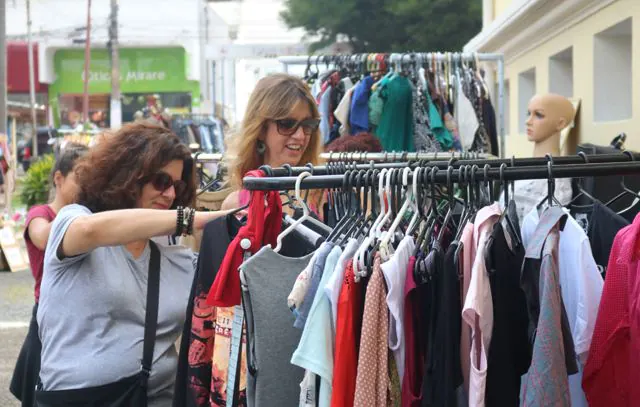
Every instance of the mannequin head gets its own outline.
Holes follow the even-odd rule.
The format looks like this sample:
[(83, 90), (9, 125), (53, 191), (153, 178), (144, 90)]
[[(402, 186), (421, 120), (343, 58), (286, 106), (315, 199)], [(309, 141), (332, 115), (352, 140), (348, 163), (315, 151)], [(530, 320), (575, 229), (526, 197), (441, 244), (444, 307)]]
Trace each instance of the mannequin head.
[(528, 109), (528, 117), (526, 122), (528, 139), (535, 143), (534, 150), (534, 156), (543, 156), (548, 153), (554, 155), (559, 155), (560, 151), (560, 132), (564, 129), (574, 120), (575, 114), (575, 110), (572, 103), (566, 98), (560, 95), (554, 94), (535, 95), (529, 102)]

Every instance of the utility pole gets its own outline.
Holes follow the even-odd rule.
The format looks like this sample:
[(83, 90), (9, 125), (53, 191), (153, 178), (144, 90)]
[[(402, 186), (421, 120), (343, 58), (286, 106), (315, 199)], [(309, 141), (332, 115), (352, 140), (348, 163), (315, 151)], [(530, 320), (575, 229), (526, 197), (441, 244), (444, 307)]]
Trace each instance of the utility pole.
[[(38, 149), (37, 126), (36, 108), (34, 68), (33, 53), (33, 47), (31, 31), (32, 24), (31, 15), (30, 0), (26, 0), (27, 24), (28, 48), (29, 83), (32, 127), (32, 133), (33, 157), (38, 158)], [(18, 141), (11, 139), (12, 143), (16, 143)]]
[(7, 81), (6, 46), (6, 0), (0, 0), (0, 133), (7, 135)]
[(111, 129), (117, 129), (121, 127), (122, 117), (121, 101), (120, 80), (120, 67), (119, 60), (118, 37), (118, 0), (111, 0), (111, 13), (109, 35), (109, 42), (111, 62), (111, 90), (110, 113), (110, 125)]
[(89, 123), (89, 89), (88, 91), (89, 83), (90, 51), (91, 18), (91, 0), (88, 0), (87, 5), (87, 24), (86, 29), (85, 52), (84, 79), (83, 104), (83, 124)]

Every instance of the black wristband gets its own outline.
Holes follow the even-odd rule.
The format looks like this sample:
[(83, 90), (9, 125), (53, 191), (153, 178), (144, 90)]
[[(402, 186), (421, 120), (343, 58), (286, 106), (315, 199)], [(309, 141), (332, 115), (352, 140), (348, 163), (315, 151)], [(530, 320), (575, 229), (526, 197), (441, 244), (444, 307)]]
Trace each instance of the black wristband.
[(178, 206), (177, 209), (176, 231), (176, 235), (180, 236), (183, 232), (184, 209), (182, 206)]

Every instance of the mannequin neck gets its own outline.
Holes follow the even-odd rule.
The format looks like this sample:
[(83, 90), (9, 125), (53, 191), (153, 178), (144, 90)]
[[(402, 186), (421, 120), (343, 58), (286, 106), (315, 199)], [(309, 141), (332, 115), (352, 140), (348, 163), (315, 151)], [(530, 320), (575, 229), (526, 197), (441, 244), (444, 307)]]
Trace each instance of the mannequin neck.
[(535, 142), (534, 146), (533, 155), (535, 157), (545, 157), (546, 154), (551, 154), (553, 157), (560, 156), (560, 133), (556, 133), (542, 141)]

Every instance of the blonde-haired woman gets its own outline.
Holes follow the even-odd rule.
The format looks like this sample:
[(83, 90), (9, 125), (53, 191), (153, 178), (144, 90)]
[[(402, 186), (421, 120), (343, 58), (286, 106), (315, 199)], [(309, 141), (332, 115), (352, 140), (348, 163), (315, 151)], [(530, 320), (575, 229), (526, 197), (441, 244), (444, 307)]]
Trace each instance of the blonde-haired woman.
[[(246, 172), (256, 169), (265, 164), (275, 168), (288, 164), (292, 166), (303, 165), (309, 163), (318, 164), (322, 147), (319, 127), (320, 121), (317, 105), (306, 84), (299, 78), (286, 74), (273, 74), (261, 79), (250, 96), (241, 129), (231, 140), (227, 160), (231, 176), (231, 184), (235, 190), (224, 201), (222, 209), (236, 208), (247, 203), (249, 194), (242, 189), (242, 179)], [(312, 194), (318, 199), (311, 199), (310, 205), (317, 215), (322, 193)]]

